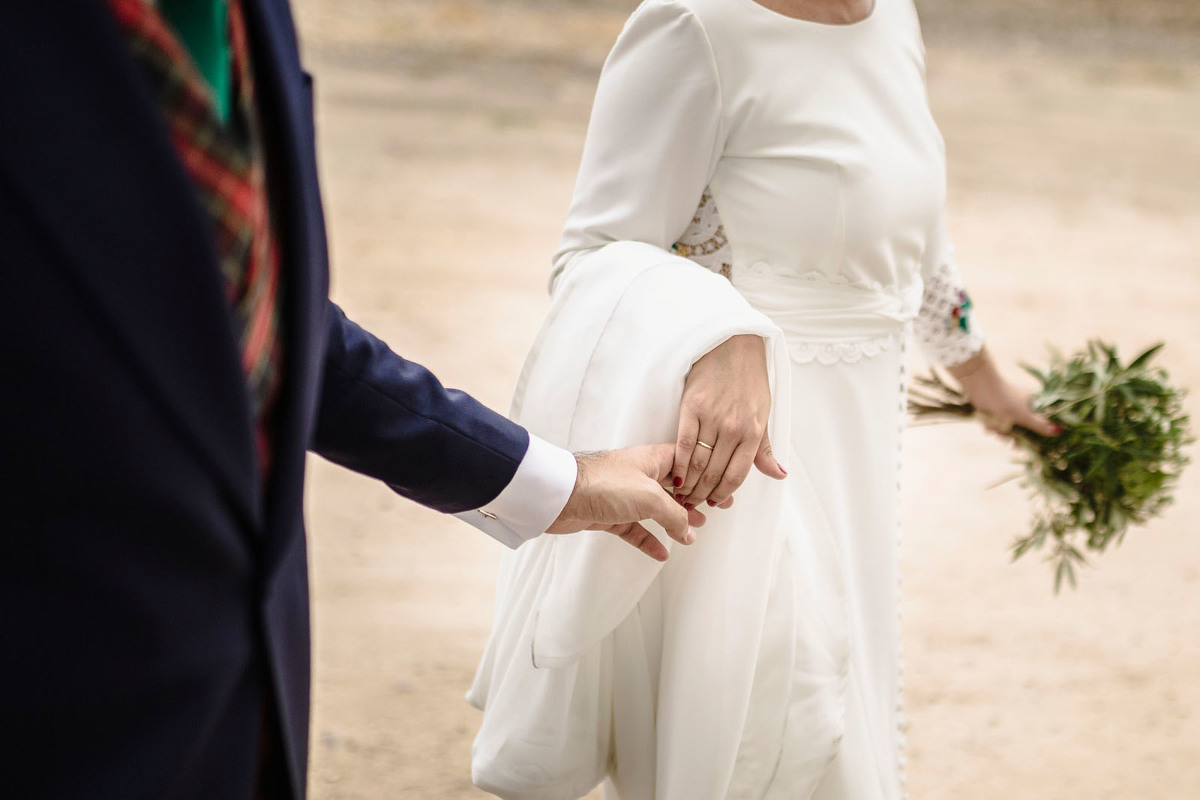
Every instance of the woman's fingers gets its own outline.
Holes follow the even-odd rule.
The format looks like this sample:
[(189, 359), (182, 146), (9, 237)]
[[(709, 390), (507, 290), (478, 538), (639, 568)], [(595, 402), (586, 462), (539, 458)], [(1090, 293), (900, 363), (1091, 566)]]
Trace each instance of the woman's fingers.
[(708, 505), (718, 507), (732, 499), (733, 494), (744, 482), (753, 466), (758, 444), (744, 439), (734, 452), (717, 485), (706, 499)]
[(1026, 401), (1015, 401), (998, 412), (981, 411), (981, 415), (985, 428), (1005, 438), (1011, 437), (1013, 426), (1019, 426), (1043, 436), (1052, 437), (1062, 433), (1062, 428), (1043, 415), (1032, 410)]
[(1027, 405), (1022, 407), (1015, 423), (1027, 429), (1046, 437), (1053, 437), (1062, 433), (1062, 428), (1053, 422), (1044, 415), (1036, 412)]
[[(720, 483), (729, 466), (734, 454), (740, 445), (742, 440), (739, 436), (722, 433), (718, 437), (711, 455), (687, 497), (686, 503), (696, 506), (700, 506), (707, 501), (710, 496)], [(692, 461), (696, 460), (695, 454)]]
[(702, 423), (699, 427), (699, 434), (695, 439), (689, 463), (686, 470), (682, 475), (683, 479), (682, 486), (677, 491), (677, 495), (682, 495), (687, 503), (695, 504), (695, 500), (690, 497), (713, 459), (716, 448), (720, 447), (715, 429), (703, 427)]
[(675, 494), (681, 496), (687, 495), (683, 490), (695, 449), (700, 427), (699, 419), (685, 407), (680, 411), (680, 419), (676, 444), (672, 480)]
[(780, 462), (774, 455), (771, 443), (768, 434), (764, 433), (754, 459), (754, 465), (758, 470), (769, 477), (780, 480), (787, 478), (787, 473)]

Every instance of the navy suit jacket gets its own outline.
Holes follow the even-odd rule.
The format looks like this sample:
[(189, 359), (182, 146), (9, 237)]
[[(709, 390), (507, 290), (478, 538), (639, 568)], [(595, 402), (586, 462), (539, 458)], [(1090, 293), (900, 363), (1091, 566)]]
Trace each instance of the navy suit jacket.
[(278, 192), (284, 258), (286, 365), (273, 470), (265, 487), (256, 472), (250, 406), (207, 217), (170, 141), (161, 114), (104, 0), (6, 3), (0, 11), (0, 611), (0, 794), (11, 798), (245, 799), (252, 789), (262, 708), (273, 706), (293, 796), (303, 797), (307, 759), (310, 680), (308, 585), (301, 497), (306, 449), (385, 481), (402, 494), (441, 511), (457, 512), (485, 505), (509, 483), (528, 446), (527, 432), (460, 393), (445, 390), (427, 371), (396, 356), (329, 302), (326, 243), (315, 161), (311, 80), (302, 70), (287, 0), (244, 0)]

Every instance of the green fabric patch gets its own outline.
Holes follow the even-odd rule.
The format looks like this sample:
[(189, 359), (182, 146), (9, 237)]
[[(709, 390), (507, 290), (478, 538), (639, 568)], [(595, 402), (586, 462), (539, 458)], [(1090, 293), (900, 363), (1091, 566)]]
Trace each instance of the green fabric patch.
[(227, 0), (159, 0), (159, 8), (165, 19), (170, 23), (204, 79), (212, 91), (217, 113), (222, 122), (228, 121), (231, 109), (232, 75), (231, 50), (227, 28), (228, 10)]

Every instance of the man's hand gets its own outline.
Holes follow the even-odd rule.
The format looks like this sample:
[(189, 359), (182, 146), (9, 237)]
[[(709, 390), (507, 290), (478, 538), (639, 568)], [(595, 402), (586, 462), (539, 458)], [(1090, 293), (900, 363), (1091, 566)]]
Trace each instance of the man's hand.
[(686, 510), (672, 498), (670, 476), (674, 461), (674, 445), (662, 444), (577, 456), (578, 472), (575, 488), (564, 509), (547, 532), (552, 534), (573, 532), (586, 529), (610, 531), (656, 560), (666, 561), (668, 550), (656, 537), (640, 524), (641, 520), (652, 519), (664, 528), (672, 539), (686, 545), (695, 541), (695, 535), (689, 526), (701, 526), (705, 521), (704, 515), (694, 510)]

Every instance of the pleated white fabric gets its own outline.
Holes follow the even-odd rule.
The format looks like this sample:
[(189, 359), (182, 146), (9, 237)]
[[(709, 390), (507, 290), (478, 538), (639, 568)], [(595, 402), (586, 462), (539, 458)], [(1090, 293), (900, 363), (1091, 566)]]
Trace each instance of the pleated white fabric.
[[(496, 624), (468, 700), (485, 712), (472, 755), (476, 785), (507, 799), (558, 800), (582, 796), (609, 776), (623, 799), (694, 800), (765, 795), (780, 768), (790, 776), (783, 798), (811, 792), (835, 754), (842, 732), (848, 660), (844, 558), (804, 465), (796, 458), (788, 481), (774, 482), (756, 474), (742, 487), (732, 510), (714, 512), (692, 547), (676, 547), (663, 567), (606, 533), (542, 537), (505, 556), (497, 595)], [(514, 405), (513, 416), (543, 438), (578, 452), (672, 439), (685, 376), (696, 359), (733, 334), (754, 333), (765, 339), (775, 408), (768, 427), (776, 442), (790, 441), (792, 366), (779, 328), (749, 305), (725, 279), (646, 244), (620, 243), (606, 247), (559, 281), (552, 307), (525, 366)]]

